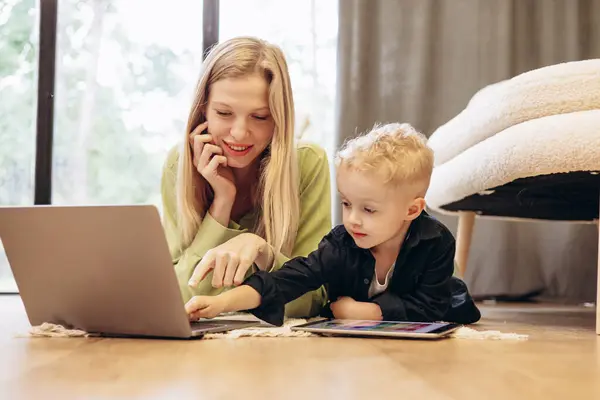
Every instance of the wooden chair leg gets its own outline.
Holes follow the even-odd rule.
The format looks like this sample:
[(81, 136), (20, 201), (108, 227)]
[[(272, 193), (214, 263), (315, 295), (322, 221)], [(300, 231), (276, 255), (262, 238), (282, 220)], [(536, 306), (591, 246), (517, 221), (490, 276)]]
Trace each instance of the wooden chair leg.
[(473, 212), (459, 212), (459, 216), (457, 233), (456, 250), (455, 260), (458, 265), (460, 277), (464, 277), (466, 271), (467, 263), (472, 237), (476, 214)]

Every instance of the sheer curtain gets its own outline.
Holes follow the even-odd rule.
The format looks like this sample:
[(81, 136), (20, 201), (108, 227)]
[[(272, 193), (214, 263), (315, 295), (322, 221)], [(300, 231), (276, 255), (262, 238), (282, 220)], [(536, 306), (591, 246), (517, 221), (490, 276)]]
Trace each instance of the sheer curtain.
[[(534, 68), (566, 61), (600, 57), (600, 0), (563, 0), (547, 1), (525, 0), (456, 0), (445, 2), (433, 0), (339, 0), (338, 83), (336, 121), (337, 144), (372, 126), (374, 122), (404, 121), (410, 123), (427, 135), (462, 110), (473, 94), (484, 86)], [(475, 295), (520, 295), (543, 289), (546, 295), (574, 301), (594, 301), (596, 284), (597, 230), (596, 226), (561, 222), (511, 222), (479, 218), (476, 223), (466, 279)], [(439, 216), (451, 229), (456, 230), (456, 217)], [(342, 221), (338, 210), (336, 223)]]

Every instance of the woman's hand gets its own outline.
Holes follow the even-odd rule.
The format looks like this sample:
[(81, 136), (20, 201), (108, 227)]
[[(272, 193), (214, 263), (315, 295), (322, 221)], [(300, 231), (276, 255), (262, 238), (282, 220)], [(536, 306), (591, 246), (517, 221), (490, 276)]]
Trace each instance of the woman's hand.
[(212, 135), (201, 133), (208, 128), (208, 122), (204, 122), (194, 129), (190, 136), (190, 142), (193, 152), (193, 164), (199, 173), (203, 176), (213, 189), (214, 193), (214, 198), (209, 211), (212, 217), (224, 226), (228, 226), (231, 212), (235, 199), (236, 193), (236, 187), (233, 173), (227, 164), (227, 160), (223, 153), (223, 149), (214, 144)]
[(244, 280), (247, 271), (255, 262), (260, 269), (265, 270), (273, 263), (274, 255), (272, 249), (263, 238), (251, 233), (243, 233), (216, 247), (208, 251), (196, 267), (190, 279), (188, 284), (193, 287), (205, 278), (209, 271), (213, 270), (212, 285), (215, 288), (235, 286), (239, 286)]

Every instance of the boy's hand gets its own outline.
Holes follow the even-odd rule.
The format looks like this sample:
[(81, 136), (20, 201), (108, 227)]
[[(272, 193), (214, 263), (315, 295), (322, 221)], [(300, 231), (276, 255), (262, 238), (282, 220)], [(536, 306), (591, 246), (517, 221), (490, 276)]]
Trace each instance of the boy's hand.
[(340, 319), (351, 319), (352, 311), (357, 302), (353, 298), (344, 296), (339, 298), (334, 302), (331, 303), (330, 308), (335, 318)]
[(191, 321), (200, 319), (201, 318), (213, 318), (224, 312), (226, 305), (222, 296), (219, 295), (215, 296), (195, 296), (188, 301), (185, 306), (186, 312)]
[(354, 319), (377, 320), (382, 320), (381, 308), (376, 303), (358, 302), (350, 297), (340, 297), (335, 302), (331, 303), (330, 308), (335, 318), (340, 319)]

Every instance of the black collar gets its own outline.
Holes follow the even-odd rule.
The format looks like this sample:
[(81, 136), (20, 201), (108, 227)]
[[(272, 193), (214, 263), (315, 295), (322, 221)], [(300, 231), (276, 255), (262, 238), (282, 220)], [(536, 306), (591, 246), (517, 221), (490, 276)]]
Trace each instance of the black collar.
[(404, 243), (411, 247), (415, 247), (420, 241), (433, 239), (438, 237), (441, 235), (440, 222), (423, 210), (419, 216), (414, 220), (412, 222), (408, 230), (406, 239)]

